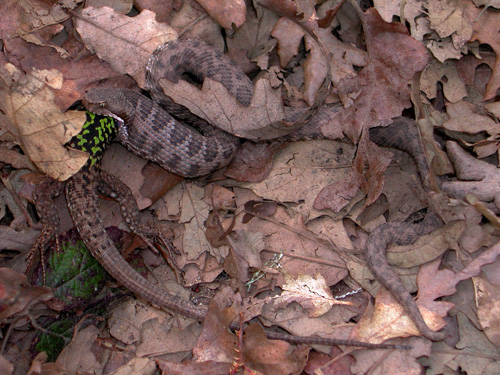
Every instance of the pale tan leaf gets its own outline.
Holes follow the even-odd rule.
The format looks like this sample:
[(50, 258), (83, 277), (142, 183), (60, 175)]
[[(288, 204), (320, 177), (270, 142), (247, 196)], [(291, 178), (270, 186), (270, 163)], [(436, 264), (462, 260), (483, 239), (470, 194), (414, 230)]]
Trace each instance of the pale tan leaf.
[(480, 324), (489, 340), (497, 346), (500, 346), (500, 286), (491, 282), (487, 279), (486, 275), (482, 273), (481, 275), (472, 278), (474, 285), (478, 317)]
[(218, 126), (222, 129), (239, 136), (250, 139), (271, 139), (283, 134), (283, 129), (275, 128), (274, 124), (284, 119), (285, 115), (283, 106), (281, 102), (281, 90), (272, 88), (269, 79), (259, 79), (256, 83), (250, 106), (246, 107), (239, 103), (227, 90), (221, 83), (206, 78), (201, 90), (183, 80), (176, 83), (171, 82), (165, 79), (161, 80), (161, 85), (165, 93), (176, 102), (189, 108), (191, 112)]
[(88, 158), (87, 154), (66, 149), (63, 145), (79, 132), (85, 121), (86, 117), (84, 112), (70, 111), (63, 113), (54, 103), (54, 91), (61, 87), (62, 77), (59, 71), (35, 70), (30, 74), (24, 75), (8, 62), (3, 68), (1, 74), (1, 87), (0, 96), (4, 113), (9, 117), (12, 128), (8, 130), (16, 139), (30, 159), (42, 172), (58, 180), (65, 180), (73, 175), (84, 165)]
[(314, 277), (309, 275), (299, 274), (297, 278), (294, 278), (289, 275), (285, 274), (285, 284), (282, 285), (283, 292), (279, 296), (275, 298), (275, 302), (279, 308), (293, 302), (298, 303), (308, 311), (310, 317), (317, 317), (321, 316), (330, 310), (333, 305), (351, 305), (351, 303), (345, 301), (337, 300), (333, 297), (329, 288), (326, 284), (325, 280), (319, 273)]
[(448, 115), (451, 117), (443, 123), (443, 127), (446, 129), (458, 132), (463, 132), (471, 134), (474, 134), (482, 132), (486, 132), (491, 135), (500, 134), (500, 124), (482, 113), (479, 108), (468, 102), (464, 101), (460, 101), (456, 103), (448, 103), (446, 107)]
[[(123, 15), (108, 7), (96, 8), (90, 7), (84, 9), (77, 20), (76, 27), (85, 45), (102, 59), (106, 61), (119, 73), (128, 74), (134, 78), (140, 87), (144, 87), (144, 74), (146, 65), (150, 55), (158, 46), (166, 42), (177, 39), (177, 33), (167, 25), (156, 22), (154, 13), (146, 10), (135, 17), (130, 17)], [(112, 44), (114, 48), (108, 48)]]
[(246, 16), (246, 5), (244, 0), (197, 0), (198, 3), (203, 6), (207, 13), (219, 23), (223, 27), (227, 29), (234, 27), (238, 28), (245, 22)]

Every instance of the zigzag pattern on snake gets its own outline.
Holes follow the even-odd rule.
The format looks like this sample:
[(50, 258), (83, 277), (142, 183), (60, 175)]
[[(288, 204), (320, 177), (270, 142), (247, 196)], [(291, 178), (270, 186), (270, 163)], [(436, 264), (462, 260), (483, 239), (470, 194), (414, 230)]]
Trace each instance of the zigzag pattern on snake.
[[(242, 105), (248, 105), (252, 91), (251, 82), (229, 59), (202, 42), (189, 40), (179, 40), (161, 46), (152, 55), (148, 64), (146, 78), (147, 84), (154, 101), (136, 92), (122, 89), (96, 88), (87, 92), (82, 101), (88, 110), (103, 115), (110, 115), (122, 121), (117, 140), (138, 156), (153, 161), (169, 171), (187, 177), (195, 177), (205, 175), (228, 164), (238, 149), (239, 141), (234, 136), (216, 128), (193, 116), (185, 108), (174, 103), (164, 95), (158, 83), (161, 78), (166, 78), (175, 82), (185, 73), (192, 74), (200, 80), (209, 77), (224, 84)], [(426, 325), (414, 300), (405, 289), (396, 273), (388, 265), (384, 255), (386, 247), (391, 243), (406, 244), (414, 242), (419, 235), (430, 232), (436, 226), (436, 222), (430, 220), (417, 225), (400, 224), (397, 228), (390, 224), (374, 232), (368, 241), (368, 263), (382, 284), (396, 296), (403, 305), (422, 334), (433, 340), (439, 340), (444, 337), (442, 333), (434, 332)], [(417, 162), (421, 175), (425, 179), (428, 175), (429, 171), (414, 122), (403, 119), (398, 119), (389, 127), (370, 130), (370, 136), (375, 142), (409, 151)], [(189, 122), (191, 124), (182, 123), (176, 119)]]

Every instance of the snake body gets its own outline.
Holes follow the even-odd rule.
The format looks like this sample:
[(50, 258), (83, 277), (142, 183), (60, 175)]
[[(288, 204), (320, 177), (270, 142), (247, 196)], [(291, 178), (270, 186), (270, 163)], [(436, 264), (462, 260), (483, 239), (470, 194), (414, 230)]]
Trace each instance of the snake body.
[(145, 159), (153, 161), (169, 171), (185, 177), (196, 177), (208, 174), (227, 165), (231, 161), (239, 147), (238, 138), (205, 122), (168, 98), (163, 92), (159, 84), (160, 79), (164, 78), (177, 82), (185, 74), (189, 74), (201, 81), (206, 77), (222, 83), (236, 98), (242, 105), (249, 106), (254, 87), (248, 77), (225, 56), (217, 52), (206, 44), (196, 40), (172, 41), (159, 47), (151, 56), (146, 71), (146, 86), (154, 101), (132, 90), (109, 88), (96, 88), (88, 91), (81, 101), (89, 111), (103, 115), (110, 115), (119, 119), (121, 123), (117, 140), (135, 154)]
[[(209, 77), (222, 83), (236, 98), (242, 105), (249, 105), (252, 94), (252, 83), (228, 58), (216, 52), (205, 43), (189, 40), (169, 42), (158, 48), (152, 55), (148, 64), (146, 76), (147, 87), (154, 101), (134, 91), (122, 89), (96, 88), (87, 92), (82, 101), (89, 111), (108, 116), (110, 115), (120, 120), (118, 141), (138, 156), (153, 161), (169, 171), (185, 177), (195, 177), (205, 175), (228, 164), (236, 153), (239, 142), (236, 137), (212, 126), (191, 114), (185, 108), (174, 103), (164, 94), (158, 82), (164, 77), (176, 83), (186, 72), (200, 80)], [(374, 232), (367, 241), (367, 263), (384, 286), (392, 292), (410, 315), (423, 335), (433, 340), (443, 339), (443, 334), (432, 331), (425, 323), (415, 302), (411, 296), (405, 289), (397, 275), (388, 264), (384, 253), (390, 243), (408, 244), (414, 242), (417, 237), (435, 228), (435, 223), (426, 222), (416, 225), (403, 224), (396, 226), (389, 224)], [(429, 170), (414, 122), (400, 119), (395, 121), (392, 127), (371, 129), (370, 136), (376, 143), (402, 149), (412, 154), (416, 161), (423, 179), (428, 176)], [(187, 121), (191, 126), (178, 120)]]

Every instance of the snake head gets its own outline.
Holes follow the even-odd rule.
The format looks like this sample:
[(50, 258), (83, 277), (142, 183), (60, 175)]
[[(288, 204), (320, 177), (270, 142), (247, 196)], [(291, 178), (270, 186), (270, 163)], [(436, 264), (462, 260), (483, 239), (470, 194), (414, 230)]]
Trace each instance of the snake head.
[(100, 115), (113, 117), (121, 123), (132, 122), (135, 111), (134, 106), (127, 97), (127, 92), (132, 90), (112, 88), (94, 88), (86, 91), (82, 99), (82, 103), (88, 111)]

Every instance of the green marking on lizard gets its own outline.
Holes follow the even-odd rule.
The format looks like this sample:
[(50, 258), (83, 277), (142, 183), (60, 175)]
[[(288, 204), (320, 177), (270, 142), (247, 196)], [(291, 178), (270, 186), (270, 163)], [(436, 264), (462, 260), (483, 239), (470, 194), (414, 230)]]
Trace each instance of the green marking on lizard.
[(87, 169), (97, 163), (102, 159), (104, 152), (117, 135), (117, 122), (111, 117), (99, 115), (87, 111), (86, 114), (87, 117), (80, 133), (73, 137), (69, 142), (69, 146), (75, 149), (90, 153), (89, 160), (83, 169)]

